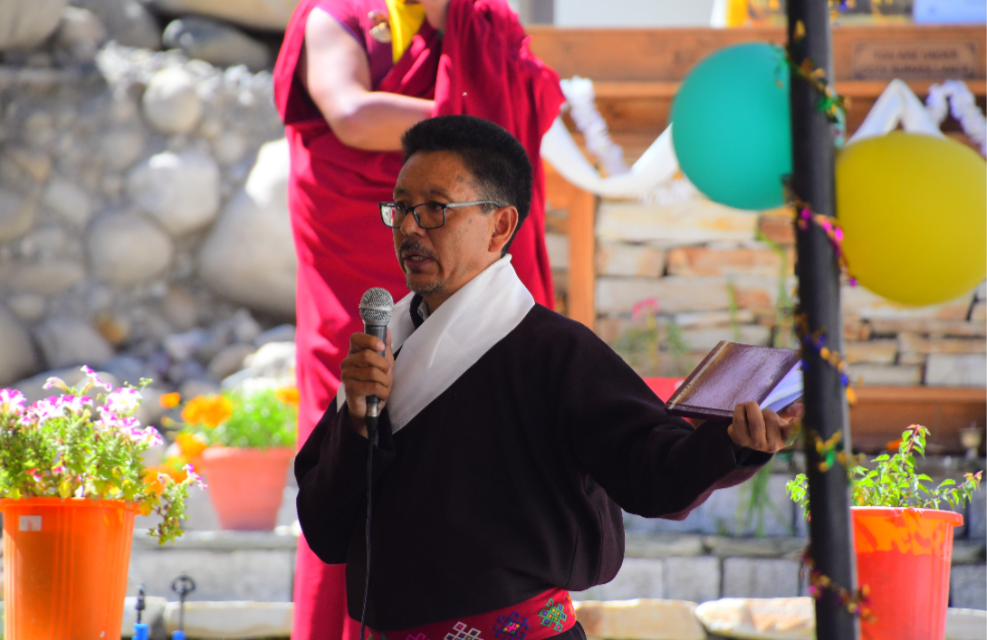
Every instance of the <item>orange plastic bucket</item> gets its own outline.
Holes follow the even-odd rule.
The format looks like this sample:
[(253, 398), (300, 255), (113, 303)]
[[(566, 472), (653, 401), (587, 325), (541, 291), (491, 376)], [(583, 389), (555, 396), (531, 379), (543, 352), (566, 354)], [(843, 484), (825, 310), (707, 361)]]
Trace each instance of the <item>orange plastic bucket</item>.
[(853, 507), (852, 511), (859, 584), (870, 587), (870, 607), (876, 622), (862, 622), (862, 638), (869, 640), (943, 640), (945, 636), (945, 623), (948, 604), (949, 581), (953, 543), (953, 528), (964, 523), (961, 514), (939, 510), (868, 507)]
[(65, 640), (109, 638), (120, 637), (134, 523), (135, 507), (125, 502), (108, 500), (94, 501), (86, 499), (31, 498), (20, 500), (0, 499), (0, 509), (3, 513), (3, 552), (6, 602), (4, 632), (6, 640)]
[(202, 454), (202, 474), (208, 484), (208, 491), (222, 528), (236, 530), (271, 530), (275, 528), (278, 513), (283, 497), (288, 468), (295, 453), (292, 448), (274, 448), (263, 450), (242, 448), (208, 447)]

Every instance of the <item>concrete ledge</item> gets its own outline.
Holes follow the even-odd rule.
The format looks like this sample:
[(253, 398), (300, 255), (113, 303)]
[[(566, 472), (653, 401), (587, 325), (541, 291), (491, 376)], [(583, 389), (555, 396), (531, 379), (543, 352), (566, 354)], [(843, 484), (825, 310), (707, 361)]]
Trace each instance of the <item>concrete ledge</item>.
[(655, 558), (693, 556), (703, 555), (705, 551), (702, 536), (698, 535), (678, 534), (656, 534), (626, 533), (625, 538), (625, 556), (637, 558)]
[[(236, 601), (232, 602), (193, 602), (185, 604), (185, 632), (188, 637), (205, 639), (224, 638), (248, 639), (257, 638), (287, 638), (291, 634), (293, 603)], [(179, 615), (179, 604), (171, 602), (164, 609), (164, 627), (169, 634), (178, 629)]]
[(248, 550), (295, 550), (297, 546), (297, 535), (291, 526), (281, 526), (272, 531), (228, 531), (224, 530), (208, 531), (187, 531), (177, 540), (161, 545), (144, 530), (135, 531), (133, 541), (134, 549), (166, 552), (173, 549), (188, 550), (218, 550), (225, 551)]
[(987, 626), (987, 611), (968, 609), (952, 608), (947, 611), (946, 624), (946, 640), (983, 640)]
[(755, 557), (796, 559), (801, 557), (808, 543), (807, 538), (789, 537), (740, 538), (720, 536), (705, 536), (703, 540), (703, 544), (710, 554), (723, 558), (728, 557)]

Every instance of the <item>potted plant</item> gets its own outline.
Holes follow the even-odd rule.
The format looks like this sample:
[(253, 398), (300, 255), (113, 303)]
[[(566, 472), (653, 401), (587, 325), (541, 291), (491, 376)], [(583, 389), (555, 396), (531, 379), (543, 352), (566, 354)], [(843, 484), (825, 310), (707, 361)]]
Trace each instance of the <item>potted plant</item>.
[(4, 570), (6, 603), (4, 637), (13, 640), (109, 637), (120, 633), (135, 513), (160, 515), (162, 521), (150, 532), (162, 544), (180, 535), (188, 489), (199, 477), (188, 468), (179, 479), (144, 466), (143, 452), (162, 441), (154, 427), (143, 428), (134, 416), (141, 403), (140, 389), (125, 386), (115, 390), (103, 383), (89, 367), (82, 367), (87, 377), (79, 388), (71, 388), (58, 378), (50, 378), (44, 388), (61, 393), (29, 405), (20, 391), (0, 389), (0, 510), (3, 514)]
[[(862, 633), (871, 640), (935, 640), (944, 638), (953, 540), (953, 528), (964, 523), (961, 514), (939, 508), (942, 504), (956, 508), (968, 502), (979, 487), (983, 471), (967, 473), (961, 485), (948, 479), (935, 487), (930, 486), (931, 478), (915, 470), (915, 453), (924, 456), (928, 428), (913, 424), (903, 432), (894, 455), (884, 454), (874, 459), (875, 469), (855, 465), (852, 471), (852, 516), (859, 585), (866, 586), (870, 615), (862, 618)], [(804, 508), (809, 518), (807, 480), (805, 474), (800, 474), (787, 485), (789, 496)]]
[(297, 409), (297, 390), (293, 388), (283, 389), (265, 388), (252, 390), (236, 390), (217, 395), (196, 397), (187, 402), (181, 412), (184, 426), (176, 436), (176, 444), (182, 456), (202, 472), (209, 484), (209, 495), (223, 529), (244, 530), (273, 530), (284, 492), (288, 469), (295, 452)]

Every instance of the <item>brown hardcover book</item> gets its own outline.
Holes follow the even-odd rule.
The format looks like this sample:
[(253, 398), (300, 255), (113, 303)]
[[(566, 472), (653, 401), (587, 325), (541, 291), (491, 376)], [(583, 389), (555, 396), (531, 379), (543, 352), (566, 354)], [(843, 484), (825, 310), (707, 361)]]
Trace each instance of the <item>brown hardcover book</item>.
[(704, 419), (731, 420), (735, 406), (748, 401), (757, 401), (761, 407), (779, 411), (802, 397), (802, 379), (799, 353), (793, 350), (747, 345), (721, 341), (713, 349), (684, 381), (668, 400), (667, 409), (674, 415)]

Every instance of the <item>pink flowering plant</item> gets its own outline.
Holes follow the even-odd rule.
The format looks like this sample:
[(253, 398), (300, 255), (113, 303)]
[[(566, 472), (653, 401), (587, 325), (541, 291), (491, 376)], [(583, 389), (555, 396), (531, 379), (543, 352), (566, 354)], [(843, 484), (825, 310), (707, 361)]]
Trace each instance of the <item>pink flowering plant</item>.
[(189, 468), (178, 478), (157, 468), (146, 468), (143, 459), (144, 452), (163, 442), (155, 427), (142, 427), (135, 415), (141, 404), (141, 390), (149, 381), (143, 381), (140, 389), (126, 386), (115, 389), (105, 383), (88, 367), (83, 367), (86, 377), (79, 387), (70, 387), (59, 378), (49, 378), (44, 388), (62, 392), (28, 405), (23, 394), (13, 389), (0, 389), (0, 499), (21, 499), (40, 497), (59, 497), (63, 499), (119, 500), (129, 503), (143, 515), (158, 514), (162, 521), (149, 532), (163, 544), (182, 535), (181, 520), (186, 519), (185, 502), (191, 484), (202, 484), (200, 478)]

